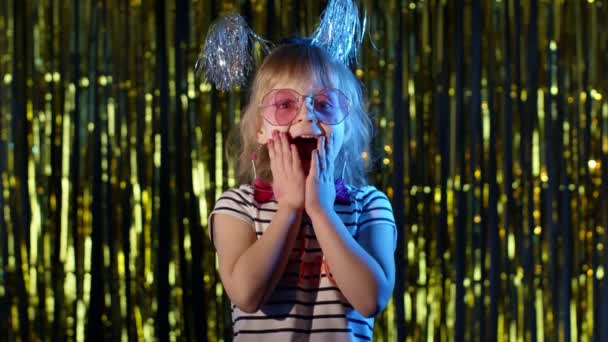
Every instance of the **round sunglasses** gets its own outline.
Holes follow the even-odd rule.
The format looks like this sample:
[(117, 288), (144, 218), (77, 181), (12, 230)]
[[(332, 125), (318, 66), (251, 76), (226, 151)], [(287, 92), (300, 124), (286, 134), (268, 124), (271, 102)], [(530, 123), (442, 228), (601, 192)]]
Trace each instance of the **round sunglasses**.
[(299, 112), (304, 100), (309, 100), (316, 118), (321, 122), (328, 125), (335, 125), (340, 123), (345, 119), (349, 112), (349, 101), (345, 94), (337, 89), (331, 88), (329, 89), (324, 89), (312, 95), (303, 95), (292, 89), (273, 89), (264, 96), (259, 107), (266, 121), (275, 126), (288, 126), (295, 118)]

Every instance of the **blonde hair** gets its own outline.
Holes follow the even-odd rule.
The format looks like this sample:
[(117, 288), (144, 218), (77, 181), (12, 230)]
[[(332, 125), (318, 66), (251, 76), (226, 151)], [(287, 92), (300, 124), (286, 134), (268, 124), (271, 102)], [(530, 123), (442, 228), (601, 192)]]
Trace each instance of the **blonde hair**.
[(309, 78), (320, 82), (325, 86), (339, 88), (348, 98), (350, 102), (349, 113), (344, 122), (345, 128), (345, 138), (341, 148), (336, 157), (335, 172), (335, 177), (343, 177), (345, 182), (354, 186), (362, 186), (367, 184), (366, 175), (366, 165), (362, 156), (363, 151), (368, 151), (373, 129), (372, 123), (364, 108), (364, 98), (360, 82), (346, 65), (332, 59), (326, 51), (321, 48), (311, 45), (308, 40), (299, 39), (294, 42), (282, 45), (276, 48), (267, 56), (257, 72), (252, 85), (248, 103), (243, 112), (239, 127), (239, 141), (233, 141), (232, 155), (238, 155), (237, 168), (240, 183), (250, 183), (254, 176), (254, 172), (251, 159), (255, 159), (257, 177), (267, 180), (272, 180), (268, 152), (265, 145), (257, 143), (257, 133), (261, 127), (263, 118), (260, 114), (258, 107), (263, 96), (277, 83), (288, 78)]

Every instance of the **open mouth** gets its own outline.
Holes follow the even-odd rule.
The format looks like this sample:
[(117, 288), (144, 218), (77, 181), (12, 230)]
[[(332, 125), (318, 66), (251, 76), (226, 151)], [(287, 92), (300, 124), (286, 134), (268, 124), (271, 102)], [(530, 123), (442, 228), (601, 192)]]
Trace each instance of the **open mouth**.
[(317, 148), (317, 137), (305, 137), (302, 136), (290, 139), (290, 143), (294, 143), (297, 149), (300, 159), (303, 163), (305, 161), (310, 162), (312, 153), (313, 150)]
[(300, 136), (289, 139), (290, 143), (295, 144), (298, 152), (304, 173), (308, 175), (310, 170), (311, 164), (312, 151), (316, 149), (318, 144), (318, 136)]

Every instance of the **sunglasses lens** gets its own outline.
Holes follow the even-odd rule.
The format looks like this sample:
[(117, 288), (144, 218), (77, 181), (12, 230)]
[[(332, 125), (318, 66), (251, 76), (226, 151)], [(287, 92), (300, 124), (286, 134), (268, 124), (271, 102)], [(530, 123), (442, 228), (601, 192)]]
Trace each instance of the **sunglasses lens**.
[(263, 99), (261, 105), (263, 108), (263, 115), (271, 124), (280, 126), (287, 125), (292, 121), (297, 114), (299, 108), (298, 95), (291, 91), (283, 89), (281, 90), (274, 90), (267, 94)]
[(347, 97), (340, 91), (336, 89), (327, 89), (317, 94), (314, 98), (314, 108), (319, 120), (327, 124), (336, 124), (342, 121), (348, 113), (348, 107), (349, 103)]

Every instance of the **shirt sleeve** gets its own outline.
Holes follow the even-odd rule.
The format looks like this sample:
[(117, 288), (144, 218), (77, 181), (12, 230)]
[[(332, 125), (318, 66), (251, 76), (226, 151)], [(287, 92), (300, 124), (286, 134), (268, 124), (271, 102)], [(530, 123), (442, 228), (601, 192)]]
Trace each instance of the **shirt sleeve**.
[(241, 189), (230, 189), (223, 193), (216, 202), (214, 208), (210, 214), (208, 219), (209, 227), (209, 236), (212, 242), (214, 242), (213, 233), (214, 235), (213, 220), (213, 216), (218, 213), (228, 215), (238, 219), (254, 227), (254, 221), (251, 212), (252, 205), (250, 197), (251, 195)]
[(393, 239), (393, 251), (395, 251), (397, 239), (397, 230), (392, 208), (391, 204), (388, 198), (385, 194), (374, 187), (369, 186), (369, 191), (364, 192), (362, 199), (361, 214), (358, 221), (358, 233), (366, 229), (392, 229)]

